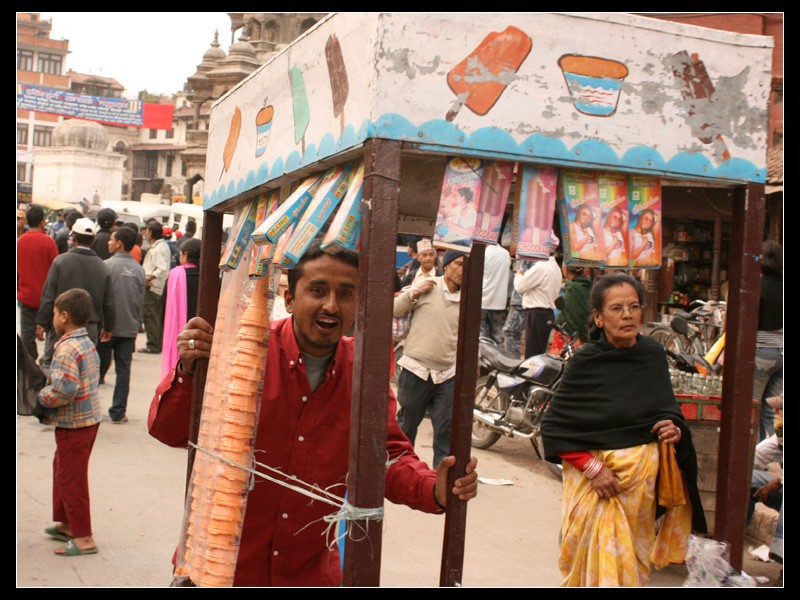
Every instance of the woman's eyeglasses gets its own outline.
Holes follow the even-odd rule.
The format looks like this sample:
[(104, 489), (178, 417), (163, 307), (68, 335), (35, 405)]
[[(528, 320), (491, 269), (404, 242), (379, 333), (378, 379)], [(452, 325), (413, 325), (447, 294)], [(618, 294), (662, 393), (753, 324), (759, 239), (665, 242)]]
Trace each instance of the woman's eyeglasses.
[(625, 312), (625, 311), (629, 311), (632, 315), (638, 315), (643, 309), (645, 305), (635, 303), (628, 306), (618, 305), (613, 305), (605, 309), (611, 314), (616, 317), (622, 316)]

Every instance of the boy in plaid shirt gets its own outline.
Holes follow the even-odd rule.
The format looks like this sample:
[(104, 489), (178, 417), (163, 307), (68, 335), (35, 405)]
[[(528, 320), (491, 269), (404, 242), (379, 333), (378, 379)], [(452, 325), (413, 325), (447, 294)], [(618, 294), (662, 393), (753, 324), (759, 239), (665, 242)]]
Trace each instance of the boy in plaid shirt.
[(50, 537), (67, 543), (53, 551), (59, 556), (73, 556), (98, 553), (92, 536), (88, 479), (88, 463), (101, 419), (101, 410), (98, 393), (99, 379), (99, 358), (85, 326), (91, 316), (92, 298), (86, 290), (74, 288), (61, 293), (55, 300), (53, 312), (53, 327), (59, 338), (55, 345), (47, 385), (39, 392), (38, 402), (52, 411), (46, 422), (55, 425), (56, 450), (53, 465), (53, 518), (56, 524), (44, 530)]

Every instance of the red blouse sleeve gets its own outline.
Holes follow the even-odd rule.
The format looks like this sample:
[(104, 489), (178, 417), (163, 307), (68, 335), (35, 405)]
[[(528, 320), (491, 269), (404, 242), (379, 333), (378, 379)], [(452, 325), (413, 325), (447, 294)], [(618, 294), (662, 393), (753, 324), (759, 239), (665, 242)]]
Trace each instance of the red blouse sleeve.
[(587, 451), (573, 451), (571, 452), (565, 452), (558, 455), (565, 461), (582, 472), (586, 464), (592, 457), (591, 453)]

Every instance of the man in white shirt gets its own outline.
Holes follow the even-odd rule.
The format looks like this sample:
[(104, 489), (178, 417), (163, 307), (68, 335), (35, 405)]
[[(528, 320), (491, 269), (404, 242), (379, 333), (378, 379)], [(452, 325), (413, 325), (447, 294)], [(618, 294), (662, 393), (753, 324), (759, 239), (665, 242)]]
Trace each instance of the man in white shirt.
[(517, 271), (514, 280), (514, 287), (522, 296), (522, 306), (526, 313), (525, 340), (525, 358), (546, 352), (551, 329), (549, 323), (554, 320), (555, 301), (559, 296), (562, 285), (562, 272), (554, 256), (560, 241), (551, 231), (550, 246), (550, 256), (546, 261), (542, 260), (536, 261), (531, 268), (526, 271)]
[(481, 313), (480, 336), (491, 339), (499, 345), (503, 345), (503, 325), (505, 321), (508, 301), (508, 287), (510, 276), (511, 257), (508, 251), (500, 245), (491, 244), (486, 246), (484, 262)]

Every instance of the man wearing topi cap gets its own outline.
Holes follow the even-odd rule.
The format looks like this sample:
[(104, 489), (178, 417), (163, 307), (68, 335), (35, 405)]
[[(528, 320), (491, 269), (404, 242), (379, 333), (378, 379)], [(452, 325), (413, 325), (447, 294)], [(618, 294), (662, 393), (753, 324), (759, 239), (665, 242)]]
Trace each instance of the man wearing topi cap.
[(430, 239), (426, 238), (421, 238), (416, 245), (416, 259), (420, 266), (416, 269), (409, 269), (402, 281), (403, 287), (410, 285), (417, 279), (437, 277), (443, 275), (443, 271), (437, 267), (437, 255), (436, 251), (433, 247)]
[(89, 218), (79, 218), (74, 223), (70, 231), (73, 241), (73, 248), (55, 258), (48, 272), (37, 317), (36, 337), (40, 340), (45, 340), (45, 330), (52, 324), (54, 300), (62, 293), (73, 288), (80, 288), (88, 291), (93, 301), (92, 314), (86, 326), (89, 336), (96, 346), (100, 341), (109, 341), (115, 320), (114, 301), (110, 270), (101, 258), (91, 249), (97, 228), (96, 224)]
[(557, 236), (551, 230), (551, 236), (549, 241), (550, 257), (546, 260), (538, 260), (526, 271), (517, 270), (514, 280), (514, 289), (522, 295), (522, 306), (526, 313), (525, 336), (525, 358), (544, 353), (546, 349), (551, 330), (549, 324), (554, 318), (555, 301), (559, 296), (562, 285), (562, 275), (561, 270), (554, 256), (560, 242)]
[(404, 354), (397, 364), (403, 369), (399, 375), (397, 400), (400, 407), (397, 417), (398, 423), (413, 445), (420, 424), (426, 413), (430, 413), (434, 434), (434, 451), (433, 464), (437, 464), (449, 454), (460, 301), (460, 291), (464, 258), (464, 253), (448, 249), (443, 258), (444, 275), (433, 278), (416, 278), (409, 289), (395, 297), (393, 315), (398, 318), (412, 311), (412, 316), (408, 334), (404, 342)]

